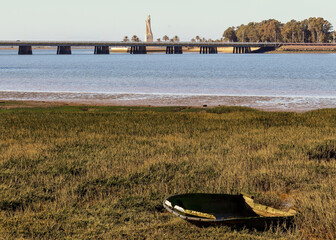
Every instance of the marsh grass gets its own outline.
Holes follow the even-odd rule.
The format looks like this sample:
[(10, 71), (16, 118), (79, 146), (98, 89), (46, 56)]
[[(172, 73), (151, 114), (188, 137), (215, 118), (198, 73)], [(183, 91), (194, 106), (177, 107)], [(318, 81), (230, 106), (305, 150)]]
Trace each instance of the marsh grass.
[[(68, 106), (64, 107), (0, 110), (0, 238), (54, 239), (58, 238), (157, 239), (291, 239), (306, 238), (334, 239), (336, 230), (336, 164), (335, 155), (336, 127), (336, 110), (330, 109), (301, 113), (264, 112), (242, 107), (194, 108), (172, 107), (165, 108)], [(162, 206), (163, 199), (172, 194), (191, 192), (220, 193), (247, 193), (254, 196), (257, 202), (281, 208), (295, 207), (299, 212), (291, 229), (285, 230), (281, 227), (263, 232), (233, 230), (225, 227), (201, 229), (191, 225), (166, 212)]]

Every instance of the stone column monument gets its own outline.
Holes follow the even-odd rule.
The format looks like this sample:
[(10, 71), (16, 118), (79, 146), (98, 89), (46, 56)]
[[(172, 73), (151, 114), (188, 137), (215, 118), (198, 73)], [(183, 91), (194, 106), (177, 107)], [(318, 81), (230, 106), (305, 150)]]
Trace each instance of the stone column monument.
[(150, 15), (149, 15), (146, 21), (146, 36), (145, 41), (148, 42), (153, 42), (153, 36), (151, 28), (151, 20)]

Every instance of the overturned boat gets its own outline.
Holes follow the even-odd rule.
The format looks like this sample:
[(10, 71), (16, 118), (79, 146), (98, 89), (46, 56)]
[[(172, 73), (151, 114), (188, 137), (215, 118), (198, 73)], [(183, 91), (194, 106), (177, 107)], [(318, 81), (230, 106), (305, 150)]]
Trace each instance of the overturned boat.
[(237, 228), (253, 228), (261, 230), (284, 223), (287, 226), (291, 224), (296, 213), (296, 211), (292, 209), (285, 211), (280, 210), (260, 204), (254, 202), (253, 198), (243, 195), (213, 194), (184, 194), (167, 197), (162, 204), (168, 211), (181, 218), (201, 227), (205, 227), (215, 225), (225, 225)]

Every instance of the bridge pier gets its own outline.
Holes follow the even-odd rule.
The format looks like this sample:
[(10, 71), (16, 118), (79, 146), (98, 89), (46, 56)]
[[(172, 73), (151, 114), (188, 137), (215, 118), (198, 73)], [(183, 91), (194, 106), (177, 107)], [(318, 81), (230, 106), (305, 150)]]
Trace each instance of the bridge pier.
[(32, 55), (32, 46), (19, 46), (18, 53), (20, 55)]
[(173, 54), (173, 47), (169, 46), (167, 46), (166, 49), (166, 54)]
[(200, 47), (200, 54), (217, 54), (218, 52), (218, 51), (217, 47), (206, 47), (202, 46), (204, 47)]
[(147, 54), (146, 46), (131, 46), (130, 53), (131, 54)]
[(251, 53), (251, 47), (243, 47), (239, 46), (237, 47), (233, 47), (233, 53), (236, 54), (242, 54)]
[(182, 54), (183, 52), (182, 47), (180, 46), (174, 46), (174, 53), (177, 54)]
[(71, 46), (58, 46), (57, 49), (57, 55), (71, 55)]
[(166, 54), (183, 54), (183, 51), (181, 46), (167, 46), (166, 49)]
[(110, 54), (110, 50), (109, 46), (95, 46), (94, 49), (94, 54)]

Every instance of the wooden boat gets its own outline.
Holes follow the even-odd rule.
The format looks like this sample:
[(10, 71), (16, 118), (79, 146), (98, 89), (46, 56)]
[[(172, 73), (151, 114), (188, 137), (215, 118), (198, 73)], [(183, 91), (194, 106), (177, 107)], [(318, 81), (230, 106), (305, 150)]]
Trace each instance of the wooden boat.
[(168, 211), (181, 218), (201, 227), (205, 227), (215, 225), (226, 225), (237, 228), (253, 228), (261, 230), (280, 224), (285, 224), (288, 226), (292, 221), (296, 212), (295, 210), (283, 211), (263, 205), (254, 203), (254, 199), (244, 195), (212, 194), (183, 194), (168, 197), (164, 200), (163, 205)]

